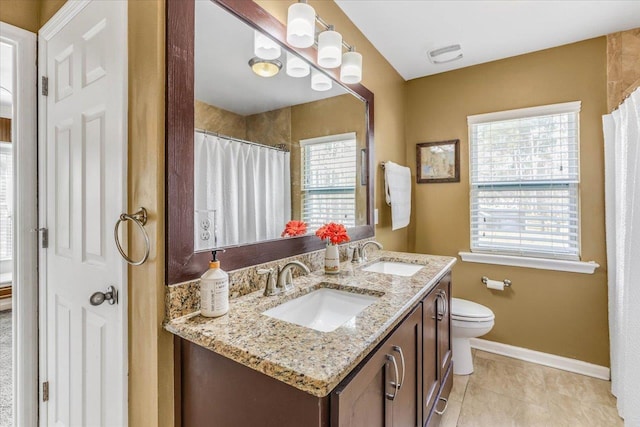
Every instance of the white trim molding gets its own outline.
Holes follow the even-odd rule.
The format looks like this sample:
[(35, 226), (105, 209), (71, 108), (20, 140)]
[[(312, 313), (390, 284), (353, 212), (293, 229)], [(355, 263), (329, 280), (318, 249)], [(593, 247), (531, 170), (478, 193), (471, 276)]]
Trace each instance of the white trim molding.
[(471, 347), (483, 351), (501, 355), (541, 365), (587, 376), (604, 380), (610, 380), (610, 368), (578, 360), (510, 345), (471, 337), (470, 341)]
[(586, 274), (593, 274), (596, 268), (601, 267), (598, 263), (591, 261), (587, 262), (583, 261), (575, 261), (567, 260), (529, 257), (471, 252), (459, 252), (458, 254), (463, 262), (469, 262), (531, 268), (549, 270), (570, 272)]
[(495, 121), (508, 120), (531, 117), (567, 113), (576, 113), (581, 111), (581, 101), (570, 102), (562, 103), (525, 108), (503, 111), (467, 116), (468, 125)]
[(37, 144), (36, 127), (37, 123), (36, 64), (36, 34), (0, 21), (0, 39), (14, 47), (14, 95), (12, 132), (14, 169), (14, 218), (13, 231), (14, 235), (12, 291), (13, 307), (13, 360), (14, 426), (36, 426), (38, 421), (38, 323), (37, 240), (31, 230), (37, 227)]
[(76, 0), (72, 1), (67, 1), (53, 17), (39, 29), (38, 35), (45, 40), (49, 40), (63, 28), (82, 10), (92, 1), (90, 0)]

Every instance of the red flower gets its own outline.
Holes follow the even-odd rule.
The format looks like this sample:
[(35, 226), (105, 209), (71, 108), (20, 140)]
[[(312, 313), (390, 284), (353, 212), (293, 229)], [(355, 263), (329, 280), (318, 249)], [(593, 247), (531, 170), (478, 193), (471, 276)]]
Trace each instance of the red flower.
[(351, 241), (347, 233), (346, 228), (341, 224), (332, 222), (319, 227), (315, 234), (322, 240), (328, 240), (331, 244), (335, 245)]
[(304, 221), (292, 220), (285, 225), (285, 228), (280, 237), (293, 237), (307, 234), (307, 225)]

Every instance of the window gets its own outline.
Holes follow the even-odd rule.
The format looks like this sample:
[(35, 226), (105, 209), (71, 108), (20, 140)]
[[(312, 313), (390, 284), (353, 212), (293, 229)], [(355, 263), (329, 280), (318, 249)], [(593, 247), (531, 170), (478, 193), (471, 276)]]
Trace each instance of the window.
[(471, 230), (471, 251), (476, 252), (486, 252), (511, 255), (575, 260), (579, 260), (579, 219), (578, 196), (579, 172), (579, 121), (580, 101), (560, 104), (472, 116), (468, 117), (470, 138)]
[(356, 133), (349, 133), (340, 135), (309, 139), (300, 141), (302, 157), (302, 220), (306, 222), (310, 230), (317, 228), (328, 222), (339, 222), (348, 227), (355, 227), (356, 199)]
[(12, 259), (13, 243), (12, 213), (13, 175), (12, 147), (10, 143), (0, 142), (0, 260), (8, 260)]

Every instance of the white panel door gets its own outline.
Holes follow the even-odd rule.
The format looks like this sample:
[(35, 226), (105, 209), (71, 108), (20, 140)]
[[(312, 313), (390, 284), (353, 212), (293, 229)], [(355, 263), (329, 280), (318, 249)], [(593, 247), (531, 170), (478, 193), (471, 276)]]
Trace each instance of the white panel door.
[[(46, 263), (44, 278), (46, 289), (46, 371), (44, 380), (49, 381), (49, 400), (45, 409), (49, 426), (126, 426), (127, 367), (126, 324), (126, 267), (113, 242), (113, 227), (121, 212), (126, 211), (126, 124), (127, 76), (126, 1), (91, 1), (47, 40), (46, 49), (46, 74), (48, 78), (48, 96), (42, 100), (46, 103), (46, 187), (46, 224), (49, 229), (49, 246), (44, 252)], [(90, 304), (90, 296), (98, 291), (105, 292), (109, 286), (115, 287), (119, 293), (117, 303), (108, 300), (99, 305)]]

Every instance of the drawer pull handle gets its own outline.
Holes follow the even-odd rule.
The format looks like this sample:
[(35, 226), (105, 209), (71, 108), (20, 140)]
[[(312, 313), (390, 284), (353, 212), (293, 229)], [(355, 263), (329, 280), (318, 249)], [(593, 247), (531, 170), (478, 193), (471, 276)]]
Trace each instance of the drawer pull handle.
[(394, 356), (387, 354), (386, 359), (392, 362), (394, 367), (394, 381), (390, 382), (390, 383), (394, 388), (394, 393), (386, 393), (387, 400), (388, 399), (392, 401), (396, 398), (399, 389), (398, 378), (398, 368), (396, 360)]
[(392, 348), (392, 349), (400, 354), (402, 370), (402, 373), (400, 382), (398, 385), (398, 389), (399, 391), (404, 383), (405, 377), (405, 372), (406, 368), (405, 363), (405, 359), (403, 353), (403, 352), (400, 346), (395, 346), (395, 344)]
[(446, 412), (448, 405), (448, 401), (447, 399), (443, 397), (439, 397), (438, 401), (444, 401), (445, 403), (445, 405), (442, 411), (438, 411), (436, 406), (436, 408), (434, 410), (435, 413), (441, 416)]

